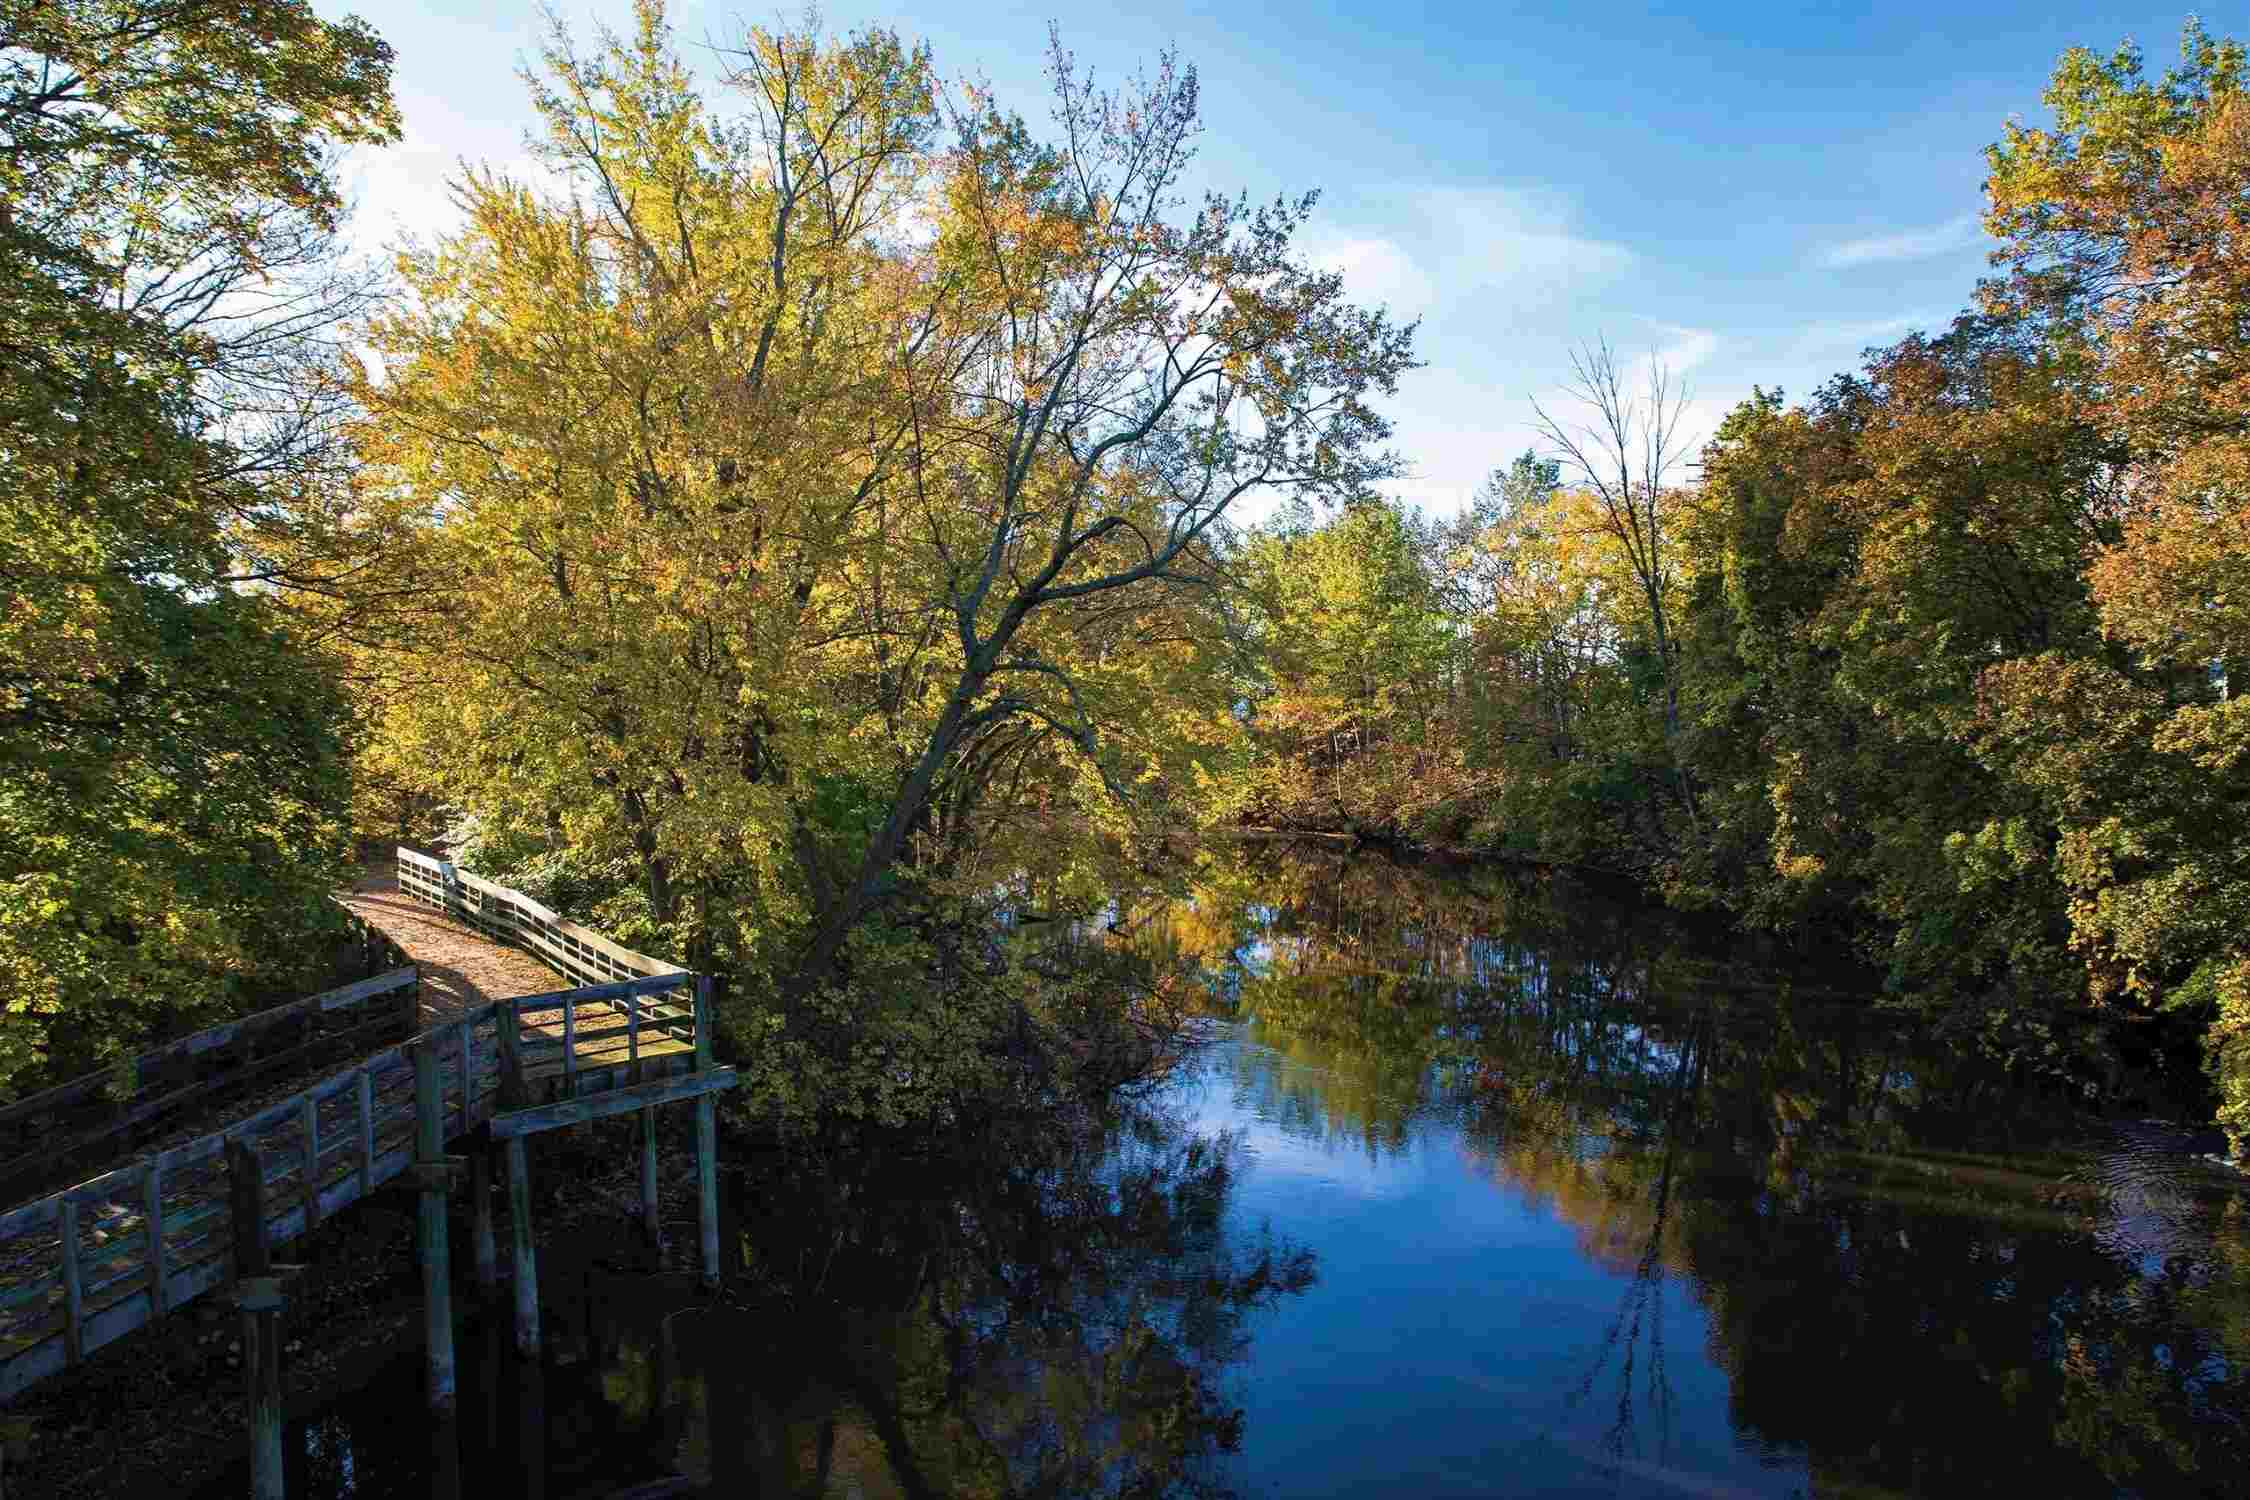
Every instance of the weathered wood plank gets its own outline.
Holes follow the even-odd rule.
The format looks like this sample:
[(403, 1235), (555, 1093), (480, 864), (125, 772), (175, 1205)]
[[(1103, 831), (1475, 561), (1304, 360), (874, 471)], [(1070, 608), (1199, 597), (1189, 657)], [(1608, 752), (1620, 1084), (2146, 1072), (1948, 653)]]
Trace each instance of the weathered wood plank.
[[(616, 1050), (629, 1052), (632, 1031), (627, 1026), (588, 1026), (575, 1027), (575, 1048), (582, 1055), (596, 1051)], [(564, 1044), (561, 1039), (548, 1036), (541, 1036), (525, 1043), (526, 1048), (560, 1053)], [(692, 1048), (692, 1038), (666, 1035), (667, 1040)], [(642, 1036), (647, 1039), (651, 1033), (644, 1028)]]
[(112, 1169), (62, 1190), (63, 1195), (82, 1201), (105, 1197), (112, 1197), (139, 1186), (152, 1163), (146, 1158)]
[[(225, 1235), (210, 1233), (183, 1237), (171, 1245), (168, 1258), (172, 1265), (162, 1297), (167, 1308), (178, 1309), (228, 1281), (231, 1274), (231, 1249), (225, 1247)], [(65, 1368), (68, 1358), (60, 1331), (0, 1363), (0, 1402)], [(142, 1289), (86, 1317), (80, 1338), (87, 1355), (150, 1321), (150, 1297)], [(348, 1176), (321, 1192), (320, 1213), (329, 1216), (362, 1196), (357, 1178)], [(390, 1151), (379, 1158), (372, 1178), (378, 1187), (400, 1176), (413, 1159), (412, 1147)], [(269, 1242), (279, 1244), (302, 1234), (303, 1212), (300, 1206), (268, 1220)], [(167, 1221), (175, 1229), (226, 1217), (225, 1202), (217, 1201), (200, 1209), (172, 1215)], [(209, 1253), (217, 1245), (221, 1253)]]
[(476, 1085), (472, 1029), (473, 1023), (463, 1019), (455, 1027), (458, 1052), (459, 1082), (461, 1097), (461, 1111), (459, 1128), (456, 1134), (466, 1134), (471, 1127), (475, 1108)]
[(155, 1158), (155, 1166), (161, 1170), (171, 1170), (194, 1165), (223, 1153), (226, 1139), (224, 1132), (219, 1131), (164, 1151)]
[[(252, 1500), (281, 1500), (281, 1409), (279, 1389), (280, 1360), (278, 1310), (254, 1307), (245, 1296), (242, 1314), (242, 1362), (247, 1384)], [(266, 1176), (258, 1154), (248, 1141), (238, 1138), (230, 1142), (227, 1152), (234, 1266), (237, 1283), (249, 1291), (248, 1282), (271, 1275), (269, 1230), (264, 1191)]]
[(322, 993), (300, 1003), (327, 1012), (359, 1004), (364, 1001), (412, 985), (418, 981), (418, 967), (407, 966)]
[(627, 995), (626, 1002), (629, 1007), (626, 1026), (628, 1058), (633, 1083), (643, 1082), (640, 1071), (641, 1049), (640, 1038), (641, 1020), (638, 996)]
[(612, 1089), (602, 1093), (495, 1115), (489, 1125), (495, 1137), (507, 1139), (580, 1123), (659, 1104), (715, 1093), (735, 1086), (739, 1079), (732, 1068), (714, 1068), (703, 1072)]
[(694, 978), (693, 999), (696, 1060), (698, 1067), (708, 1067), (714, 1059), (713, 1045), (714, 1039), (712, 1016), (715, 995), (713, 977), (707, 974), (696, 974)]
[(0, 1216), (0, 1239), (7, 1239), (49, 1228), (55, 1224), (59, 1217), (61, 1195), (55, 1194), (10, 1210)]
[(500, 1055), (500, 1079), (496, 1109), (519, 1107), (523, 1104), (524, 1075), (519, 1012), (511, 1005), (500, 1007), (495, 1016), (497, 1050)]
[[(316, 994), (199, 1031), (136, 1056), (129, 1066), (137, 1077), (162, 1064), (218, 1048), (309, 1012), (339, 1009), (416, 982), (416, 970), (405, 968)], [(106, 1086), (118, 1071), (113, 1066), (61, 1084), (0, 1108), (0, 1125), (78, 1101)]]
[(692, 976), (683, 972), (665, 974), (552, 991), (518, 997), (504, 1003), (512, 1005), (519, 1015), (562, 1007), (568, 1001), (591, 1002), (623, 999), (630, 995), (644, 995), (667, 992), (691, 981)]

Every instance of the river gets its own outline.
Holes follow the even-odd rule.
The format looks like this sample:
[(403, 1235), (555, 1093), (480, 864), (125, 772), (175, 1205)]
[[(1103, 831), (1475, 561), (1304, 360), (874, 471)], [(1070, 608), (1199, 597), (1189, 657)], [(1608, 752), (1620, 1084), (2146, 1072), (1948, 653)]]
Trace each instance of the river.
[(411, 1349), (358, 1393), (290, 1426), (291, 1496), (592, 1496), (675, 1472), (729, 1495), (1695, 1496), (2214, 1495), (2250, 1494), (2250, 1191), (2199, 1159), (2216, 1139), (2151, 1117), (2152, 1101), (2095, 1111), (2083, 1083), (2020, 1035), (1906, 1025), (1849, 966), (1752, 946), (1555, 881), (1271, 851), (1214, 859), (1190, 899), (1131, 911), (1132, 951), (1192, 999), (1202, 1040), (1173, 1070), (1098, 1116), (732, 1178), (729, 1236), (748, 1293), (705, 1309), (680, 1279), (557, 1268), (548, 1365), (527, 1371), (472, 1334), (462, 1344), (461, 1420), (433, 1449)]

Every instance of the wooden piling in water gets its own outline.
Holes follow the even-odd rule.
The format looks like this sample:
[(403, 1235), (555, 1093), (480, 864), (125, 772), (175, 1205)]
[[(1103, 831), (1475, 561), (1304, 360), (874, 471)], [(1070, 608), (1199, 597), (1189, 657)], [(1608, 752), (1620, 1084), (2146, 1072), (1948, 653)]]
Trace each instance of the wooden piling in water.
[(449, 1173), (444, 1157), (443, 1103), (438, 1042), (433, 1036), (413, 1046), (417, 1143), (415, 1171), (419, 1182), (418, 1251), (422, 1266), (426, 1308), (427, 1370), (427, 1398), (433, 1409), (450, 1410), (455, 1396), (455, 1371), (450, 1300), (446, 1186)]
[(512, 1137), (505, 1143), (511, 1220), (516, 1341), (520, 1355), (536, 1359), (541, 1351), (540, 1307), (533, 1236), (526, 1145), (523, 1137)]
[[(697, 1167), (702, 1286), (707, 1293), (717, 1291), (720, 1281), (716, 1156), (716, 1095), (708, 1092), (697, 1097)], [(712, 1015), (713, 981), (708, 974), (698, 974), (694, 981), (695, 1070), (700, 1073), (710, 1069), (713, 1061)]]
[(492, 1148), (487, 1141), (474, 1148), (471, 1157), (471, 1187), (473, 1236), (476, 1281), (481, 1295), (489, 1299), (497, 1289), (497, 1255), (491, 1199), (492, 1175)]
[(242, 1362), (247, 1382), (252, 1500), (283, 1500), (285, 1486), (281, 1444), (280, 1347), (279, 1314), (282, 1300), (271, 1262), (262, 1163), (247, 1141), (236, 1139), (227, 1144), (233, 1254), (242, 1319)]
[(657, 1137), (656, 1112), (653, 1105), (640, 1110), (641, 1136), (640, 1189), (643, 1227), (652, 1247), (661, 1249), (662, 1239), (658, 1214)]

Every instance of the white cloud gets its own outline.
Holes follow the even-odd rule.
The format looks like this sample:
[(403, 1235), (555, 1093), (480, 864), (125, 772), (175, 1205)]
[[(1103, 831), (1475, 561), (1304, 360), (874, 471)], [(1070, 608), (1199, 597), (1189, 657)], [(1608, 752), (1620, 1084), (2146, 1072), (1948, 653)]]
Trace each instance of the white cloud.
[(1551, 194), (1524, 188), (1425, 187), (1397, 196), (1380, 230), (1315, 237), (1306, 247), (1314, 263), (1344, 273), (1346, 294), (1359, 303), (1385, 305), (1400, 318), (1429, 317), (1474, 300), (1479, 323), (1543, 314), (1564, 294), (1582, 292), (1614, 279), (1634, 264), (1635, 256), (1626, 247), (1576, 232), (1568, 205)]
[(1607, 280), (1625, 271), (1635, 259), (1626, 247), (1573, 232), (1569, 207), (1551, 195), (1527, 189), (1497, 187), (1472, 189), (1443, 187), (1426, 189), (1414, 194), (1414, 207), (1429, 226), (1430, 238), (1447, 269), (1461, 274), (1443, 276), (1443, 283), (1464, 290), (1517, 287), (1547, 289), (1560, 282), (1579, 283)]
[(1847, 240), (1822, 247), (1815, 255), (1815, 262), (1826, 269), (1838, 269), (1927, 258), (1968, 247), (1976, 240), (1981, 222), (1976, 214), (1965, 214), (1936, 225)]
[(1423, 316), (1436, 299), (1437, 287), (1432, 278), (1397, 241), (1379, 236), (1349, 239), (1316, 247), (1311, 257), (1318, 266), (1343, 274), (1346, 295), (1357, 304), (1386, 306), (1395, 318), (1409, 320)]
[(1929, 329), (1943, 326), (1949, 319), (1943, 314), (1914, 313), (1869, 320), (1814, 324), (1804, 330), (1797, 342), (1800, 349), (1815, 351), (1842, 349), (1854, 350), (1896, 339), (1915, 329)]
[[(462, 173), (462, 162), (454, 152), (410, 131), (398, 145), (386, 148), (364, 148), (353, 153), (343, 174), (345, 195), (353, 210), (345, 233), (353, 248), (363, 254), (387, 254), (407, 238), (426, 240), (458, 229), (461, 217), (450, 186)], [(486, 166), (514, 180), (557, 186), (557, 177), (545, 163), (519, 150), (501, 156), (471, 161), (471, 165)]]
[(1708, 361), (1721, 345), (1721, 340), (1714, 331), (1658, 323), (1658, 328), (1669, 337), (1669, 342), (1656, 348), (1649, 356), (1649, 364), (1662, 369), (1675, 384), (1690, 371)]

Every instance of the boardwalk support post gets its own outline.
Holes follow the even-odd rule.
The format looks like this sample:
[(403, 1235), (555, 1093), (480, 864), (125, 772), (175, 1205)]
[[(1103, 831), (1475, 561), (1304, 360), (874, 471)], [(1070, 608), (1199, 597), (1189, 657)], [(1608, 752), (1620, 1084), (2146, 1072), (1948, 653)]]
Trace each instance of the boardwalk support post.
[(426, 1313), (428, 1403), (436, 1410), (450, 1409), (455, 1396), (455, 1368), (450, 1300), (446, 1186), (449, 1173), (444, 1157), (443, 1101), (438, 1040), (433, 1036), (413, 1045), (417, 1140), (416, 1173), (420, 1189), (418, 1249), (423, 1271)]
[(281, 1424), (279, 1315), (283, 1299), (271, 1262), (262, 1164), (256, 1151), (243, 1139), (227, 1142), (234, 1264), (238, 1282), (238, 1302), (243, 1314), (242, 1363), (247, 1376), (252, 1500), (284, 1500)]
[(504, 1109), (520, 1107), (526, 1103), (517, 1001), (502, 1001), (495, 1012), (496, 1034), (500, 1059), (498, 1087), (499, 1108)]
[[(696, 1101), (698, 1196), (702, 1286), (707, 1293), (717, 1291), (720, 1279), (716, 1158), (717, 1146), (715, 1093), (703, 1093)], [(694, 980), (695, 1071), (710, 1070), (713, 1060), (712, 977), (699, 973)]]
[(656, 1111), (654, 1105), (640, 1110), (641, 1140), (640, 1183), (643, 1226), (652, 1247), (662, 1250), (662, 1238), (658, 1213), (657, 1138)]
[(505, 1143), (511, 1223), (516, 1339), (519, 1354), (536, 1359), (541, 1349), (540, 1310), (532, 1226), (526, 1143), (522, 1137), (511, 1137)]
[(489, 1299), (497, 1288), (497, 1255), (491, 1198), (492, 1178), (492, 1150), (488, 1142), (473, 1148), (470, 1158), (473, 1236), (476, 1281), (481, 1295)]

